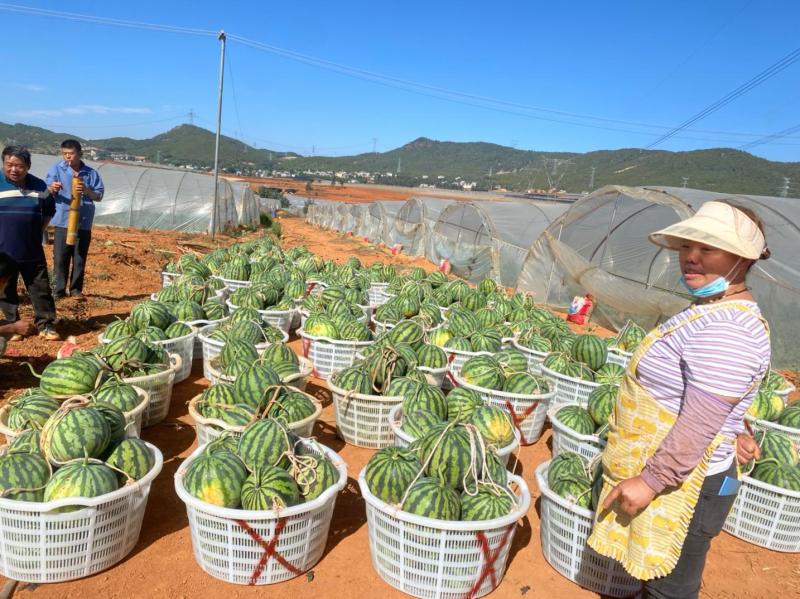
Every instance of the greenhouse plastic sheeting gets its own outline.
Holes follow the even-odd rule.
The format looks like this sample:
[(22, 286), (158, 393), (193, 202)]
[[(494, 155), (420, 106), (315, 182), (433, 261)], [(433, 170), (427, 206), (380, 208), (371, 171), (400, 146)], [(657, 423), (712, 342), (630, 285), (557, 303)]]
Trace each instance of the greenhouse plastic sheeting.
[(393, 221), (389, 231), (387, 244), (392, 245), (399, 244), (403, 246), (403, 253), (413, 256), (426, 256), (429, 252), (431, 234), (440, 215), (447, 207), (453, 204), (455, 200), (424, 197), (412, 197), (403, 204)]
[(361, 225), (356, 232), (358, 236), (375, 243), (384, 242), (388, 239), (389, 231), (393, 224), (393, 222), (404, 203), (401, 201), (376, 201), (368, 204)]
[[(103, 200), (97, 204), (94, 223), (103, 225), (128, 226), (144, 229), (164, 229), (194, 231), (209, 231), (214, 195), (214, 176), (191, 171), (113, 163), (101, 163), (86, 160), (86, 164), (98, 170), (104, 182), (105, 192)], [(217, 223), (220, 229), (240, 224), (235, 202), (233, 188), (227, 180), (220, 179), (218, 185)], [(43, 179), (50, 166), (60, 160), (59, 156), (33, 155), (31, 173)]]
[(606, 186), (578, 201), (532, 243), (520, 277), (518, 287), (533, 294), (536, 299), (551, 306), (565, 308), (574, 296), (592, 292), (595, 298), (594, 321), (618, 331), (630, 317), (649, 329), (688, 305), (688, 300), (680, 294), (680, 272), (676, 252), (655, 246), (648, 241), (647, 234), (690, 216), (706, 201), (726, 198), (754, 210), (765, 223), (767, 241), (772, 253), (771, 259), (757, 262), (748, 275), (748, 282), (766, 318), (770, 321), (774, 366), (795, 368), (800, 358), (796, 340), (800, 335), (800, 325), (796, 316), (800, 298), (800, 273), (794, 260), (800, 241), (800, 202), (790, 198), (722, 194), (682, 188)]
[(241, 181), (230, 181), (233, 190), (235, 206), (239, 225), (251, 227), (259, 225), (259, 205), (249, 183)]

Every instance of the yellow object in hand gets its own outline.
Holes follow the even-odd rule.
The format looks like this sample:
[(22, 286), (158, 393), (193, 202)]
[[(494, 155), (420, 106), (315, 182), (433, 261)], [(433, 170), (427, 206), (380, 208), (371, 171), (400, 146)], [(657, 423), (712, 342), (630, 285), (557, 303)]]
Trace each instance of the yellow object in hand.
[(80, 182), (80, 179), (77, 173), (74, 173), (72, 181), (72, 186), (71, 199), (68, 217), (66, 241), (66, 245), (73, 246), (77, 244), (78, 230), (80, 210), (81, 194), (77, 189)]

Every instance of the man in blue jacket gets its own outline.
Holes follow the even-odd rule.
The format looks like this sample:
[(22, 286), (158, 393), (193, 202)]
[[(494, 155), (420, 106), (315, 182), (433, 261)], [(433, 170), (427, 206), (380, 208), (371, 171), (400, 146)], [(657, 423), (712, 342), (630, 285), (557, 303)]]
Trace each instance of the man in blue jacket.
[[(56, 201), (56, 213), (51, 222), (55, 228), (54, 243), (55, 299), (66, 297), (68, 293), (73, 298), (84, 299), (83, 291), (85, 270), (91, 237), (91, 231), (95, 209), (95, 202), (101, 201), (104, 193), (103, 182), (96, 170), (86, 165), (82, 160), (82, 148), (77, 140), (69, 139), (60, 143), (63, 160), (50, 167), (45, 181), (57, 192)], [(68, 218), (71, 199), (73, 179), (77, 175), (78, 189), (81, 194), (80, 211), (77, 242), (73, 247), (66, 244)], [(70, 278), (70, 263), (72, 263), (72, 272)]]
[[(43, 180), (29, 174), (31, 156), (27, 149), (17, 146), (8, 146), (2, 152), (3, 175), (0, 179), (0, 251), (9, 255), (12, 260), (5, 284), (0, 290), (0, 309), (11, 323), (19, 320), (19, 298), (17, 292), (18, 276), (22, 277), (34, 308), (36, 327), (42, 336), (50, 340), (61, 338), (54, 328), (56, 314), (54, 300), (51, 293), (45, 257), (41, 242), (43, 229), (55, 212), (53, 195)], [(21, 330), (15, 334), (24, 334)]]

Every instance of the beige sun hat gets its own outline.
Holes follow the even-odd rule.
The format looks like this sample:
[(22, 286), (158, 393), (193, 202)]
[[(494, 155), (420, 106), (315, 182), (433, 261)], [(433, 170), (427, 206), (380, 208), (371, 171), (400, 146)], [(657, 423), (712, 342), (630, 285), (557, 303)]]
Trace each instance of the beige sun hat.
[(716, 201), (708, 201), (702, 205), (695, 215), (649, 235), (649, 240), (656, 245), (675, 250), (680, 249), (681, 242), (685, 240), (697, 242), (726, 251), (750, 260), (757, 260), (762, 257), (766, 246), (764, 235), (754, 221), (743, 212), (728, 204)]

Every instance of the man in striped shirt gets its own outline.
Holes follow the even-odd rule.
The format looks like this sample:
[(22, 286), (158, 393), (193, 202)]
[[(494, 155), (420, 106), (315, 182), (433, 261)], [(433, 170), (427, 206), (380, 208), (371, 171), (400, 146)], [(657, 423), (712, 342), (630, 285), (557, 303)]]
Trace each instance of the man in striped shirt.
[(18, 275), (22, 277), (34, 308), (36, 326), (40, 335), (50, 340), (56, 340), (60, 338), (54, 327), (56, 317), (54, 300), (51, 292), (45, 256), (41, 243), (43, 230), (55, 212), (54, 198), (44, 181), (30, 174), (31, 156), (27, 149), (17, 146), (8, 146), (2, 151), (3, 176), (0, 180), (0, 251), (9, 255), (13, 259), (12, 271), (0, 293), (0, 308), (8, 321), (19, 321), (17, 285)]

